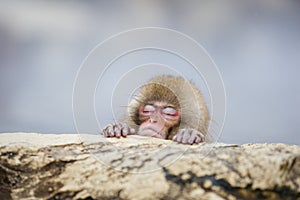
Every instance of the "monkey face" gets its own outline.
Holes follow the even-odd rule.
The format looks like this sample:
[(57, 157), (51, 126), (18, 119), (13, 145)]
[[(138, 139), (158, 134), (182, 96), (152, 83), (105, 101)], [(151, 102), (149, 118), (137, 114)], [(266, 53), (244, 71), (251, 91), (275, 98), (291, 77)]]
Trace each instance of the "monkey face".
[(157, 102), (150, 102), (140, 107), (139, 112), (139, 119), (141, 123), (138, 133), (139, 135), (150, 136), (159, 138), (166, 139), (170, 128), (175, 126), (179, 124), (180, 118), (180, 111), (175, 106), (168, 104), (164, 102), (159, 102), (155, 101)]

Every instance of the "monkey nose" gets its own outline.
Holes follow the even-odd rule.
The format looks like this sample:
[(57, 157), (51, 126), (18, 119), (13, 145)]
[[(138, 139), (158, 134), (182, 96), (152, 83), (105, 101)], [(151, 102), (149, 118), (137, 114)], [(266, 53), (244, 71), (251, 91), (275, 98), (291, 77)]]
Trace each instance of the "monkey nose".
[(153, 114), (155, 115), (150, 116), (149, 121), (151, 123), (157, 123), (161, 124), (165, 122), (164, 121), (161, 116), (157, 115)]
[(150, 117), (149, 120), (150, 123), (157, 123), (158, 120), (153, 117)]

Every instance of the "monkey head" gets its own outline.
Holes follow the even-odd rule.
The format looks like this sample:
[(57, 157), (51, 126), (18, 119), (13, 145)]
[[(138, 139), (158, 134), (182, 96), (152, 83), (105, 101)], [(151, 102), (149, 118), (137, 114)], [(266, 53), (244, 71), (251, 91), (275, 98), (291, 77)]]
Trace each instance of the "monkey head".
[[(165, 139), (171, 139), (178, 132), (179, 128), (193, 128), (202, 132), (202, 133), (206, 133), (208, 120), (208, 113), (199, 91), (194, 85), (180, 77), (164, 76), (160, 76), (152, 79), (140, 88), (139, 92), (136, 96), (130, 103), (128, 109), (129, 117), (127, 121), (130, 127), (133, 127), (137, 129), (139, 135), (150, 136)], [(199, 115), (204, 113), (204, 117)]]

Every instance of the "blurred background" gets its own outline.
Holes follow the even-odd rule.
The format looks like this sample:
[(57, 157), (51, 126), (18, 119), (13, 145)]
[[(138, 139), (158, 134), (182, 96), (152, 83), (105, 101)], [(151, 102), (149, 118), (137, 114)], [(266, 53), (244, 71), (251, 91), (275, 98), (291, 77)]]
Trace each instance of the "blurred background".
[(209, 53), (219, 68), (226, 88), (227, 98), (227, 115), (220, 142), (232, 143), (279, 142), (300, 145), (300, 139), (300, 52), (300, 1), (292, 0), (259, 0), (245, 1), (231, 0), (223, 1), (219, 0), (201, 1), (91, 1), (29, 1), (0, 1), (0, 132), (76, 133), (76, 129), (73, 121), (72, 108), (72, 96), (73, 84), (78, 70), (83, 60), (96, 45), (112, 35), (128, 29), (148, 26), (163, 27), (177, 30), (190, 36), (200, 43)]

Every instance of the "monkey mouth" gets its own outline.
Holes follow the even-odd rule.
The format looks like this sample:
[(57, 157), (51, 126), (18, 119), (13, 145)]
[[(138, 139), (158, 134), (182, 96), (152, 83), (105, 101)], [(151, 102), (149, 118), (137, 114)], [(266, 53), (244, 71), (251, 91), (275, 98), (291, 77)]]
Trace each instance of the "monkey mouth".
[(146, 127), (139, 130), (139, 135), (145, 136), (149, 136), (162, 139), (164, 138), (161, 132), (150, 127)]

